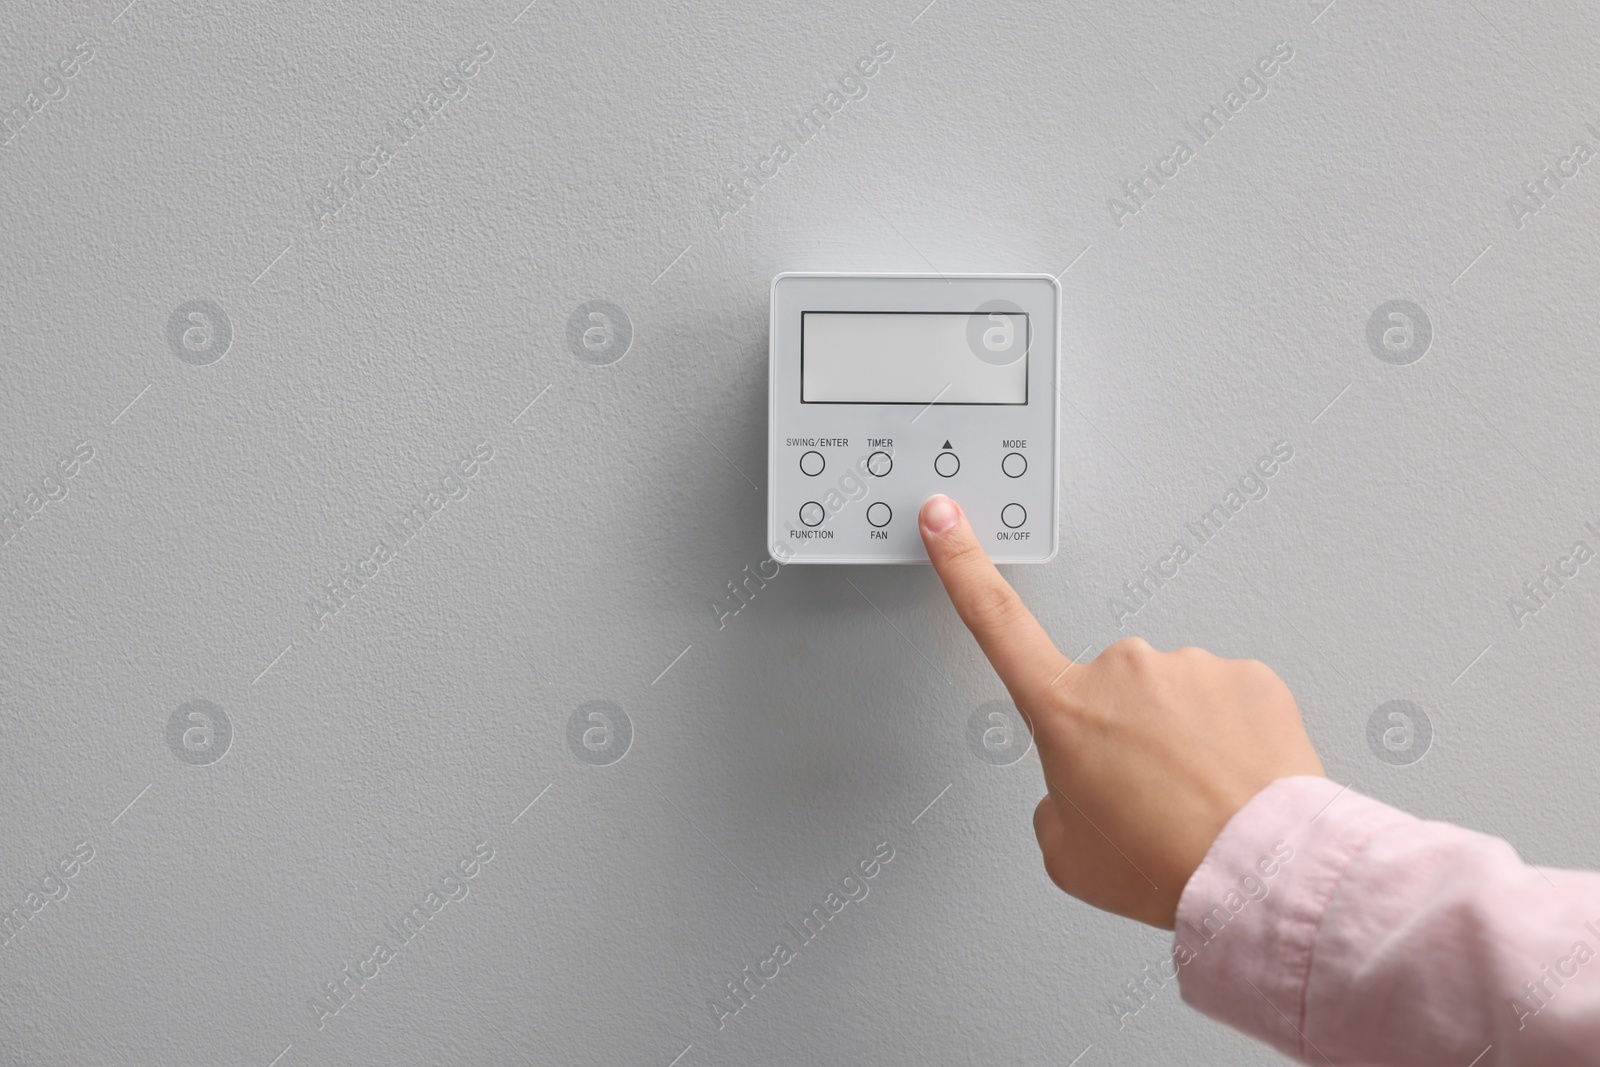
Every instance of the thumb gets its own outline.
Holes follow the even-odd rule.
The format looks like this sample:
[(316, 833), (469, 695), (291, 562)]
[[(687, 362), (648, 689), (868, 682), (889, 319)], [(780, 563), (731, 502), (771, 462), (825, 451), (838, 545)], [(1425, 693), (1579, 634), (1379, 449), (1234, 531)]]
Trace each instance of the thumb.
[(919, 515), (919, 528), (930, 559), (958, 613), (1017, 704), (1026, 710), (1032, 699), (1050, 686), (1070, 664), (985, 553), (960, 506), (948, 497), (938, 493), (924, 502)]

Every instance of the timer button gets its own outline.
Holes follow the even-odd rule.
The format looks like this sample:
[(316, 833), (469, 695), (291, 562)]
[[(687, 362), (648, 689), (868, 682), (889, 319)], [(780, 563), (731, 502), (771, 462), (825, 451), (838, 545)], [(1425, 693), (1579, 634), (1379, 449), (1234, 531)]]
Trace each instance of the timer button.
[(883, 477), (890, 473), (893, 464), (892, 458), (887, 452), (877, 451), (868, 456), (867, 465), (867, 472), (876, 477)]
[(1005, 506), (1001, 514), (1001, 521), (1007, 528), (1015, 529), (1021, 526), (1026, 520), (1026, 511), (1020, 504), (1012, 503)]
[(941, 476), (948, 478), (953, 476), (959, 471), (960, 465), (959, 459), (955, 453), (950, 451), (942, 451), (936, 457), (934, 464), (936, 472)]
[(825, 509), (820, 503), (814, 501), (805, 503), (800, 509), (799, 514), (800, 521), (807, 527), (814, 527), (820, 524), (826, 516)]
[(825, 465), (825, 459), (821, 453), (816, 451), (807, 451), (800, 457), (800, 468), (803, 474), (810, 476), (816, 476), (823, 472)]
[(876, 528), (880, 528), (888, 524), (892, 517), (892, 509), (884, 502), (875, 502), (867, 509), (867, 519), (870, 525)]
[(1002, 459), (1002, 469), (1005, 475), (1012, 478), (1018, 478), (1027, 471), (1027, 460), (1023, 454), (1016, 452), (1011, 452)]

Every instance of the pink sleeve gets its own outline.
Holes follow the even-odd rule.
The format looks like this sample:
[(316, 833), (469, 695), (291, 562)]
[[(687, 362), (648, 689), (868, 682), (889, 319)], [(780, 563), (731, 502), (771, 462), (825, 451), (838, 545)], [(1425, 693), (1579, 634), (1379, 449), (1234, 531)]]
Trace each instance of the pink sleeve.
[(1600, 874), (1526, 866), (1508, 844), (1494, 837), (1413, 817), (1319, 777), (1278, 780), (1256, 796), (1228, 823), (1187, 885), (1179, 903), (1173, 951), (1184, 1001), (1306, 1063), (1502, 1067), (1600, 1065)]

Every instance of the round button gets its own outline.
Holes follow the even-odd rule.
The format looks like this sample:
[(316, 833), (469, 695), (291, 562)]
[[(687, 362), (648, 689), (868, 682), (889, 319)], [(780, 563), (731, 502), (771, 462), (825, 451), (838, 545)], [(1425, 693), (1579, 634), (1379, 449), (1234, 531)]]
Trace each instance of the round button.
[(814, 527), (820, 524), (826, 516), (825, 509), (820, 503), (813, 501), (803, 504), (799, 512), (800, 521), (807, 527)]
[(870, 474), (876, 477), (886, 476), (892, 469), (892, 458), (887, 452), (877, 451), (868, 456), (867, 462), (867, 469)]
[(944, 451), (938, 454), (934, 464), (936, 472), (943, 477), (953, 477), (960, 469), (960, 460), (954, 452)]
[(820, 475), (825, 467), (825, 459), (822, 454), (816, 451), (807, 451), (800, 457), (800, 468), (803, 474), (810, 476)]
[(1019, 452), (1013, 452), (1006, 455), (1002, 461), (1002, 470), (1008, 477), (1015, 478), (1019, 477), (1026, 472), (1027, 466), (1026, 457)]
[(880, 528), (888, 524), (892, 517), (892, 509), (884, 502), (875, 502), (867, 509), (867, 517), (869, 524), (876, 528)]
[(1005, 506), (1001, 514), (1001, 521), (1008, 528), (1015, 529), (1021, 526), (1026, 520), (1026, 511), (1020, 504), (1012, 503)]

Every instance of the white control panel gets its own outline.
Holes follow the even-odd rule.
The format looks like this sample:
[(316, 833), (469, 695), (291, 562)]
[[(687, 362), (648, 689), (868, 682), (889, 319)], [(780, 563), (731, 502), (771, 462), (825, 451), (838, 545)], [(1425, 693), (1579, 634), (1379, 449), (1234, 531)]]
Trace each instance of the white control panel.
[(941, 491), (961, 503), (984, 546), (997, 562), (1046, 562), (1056, 554), (1059, 432), (1059, 285), (1048, 275), (906, 275), (787, 273), (775, 277), (771, 293), (768, 542), (773, 558), (782, 563), (927, 563), (916, 517), (925, 498)]

